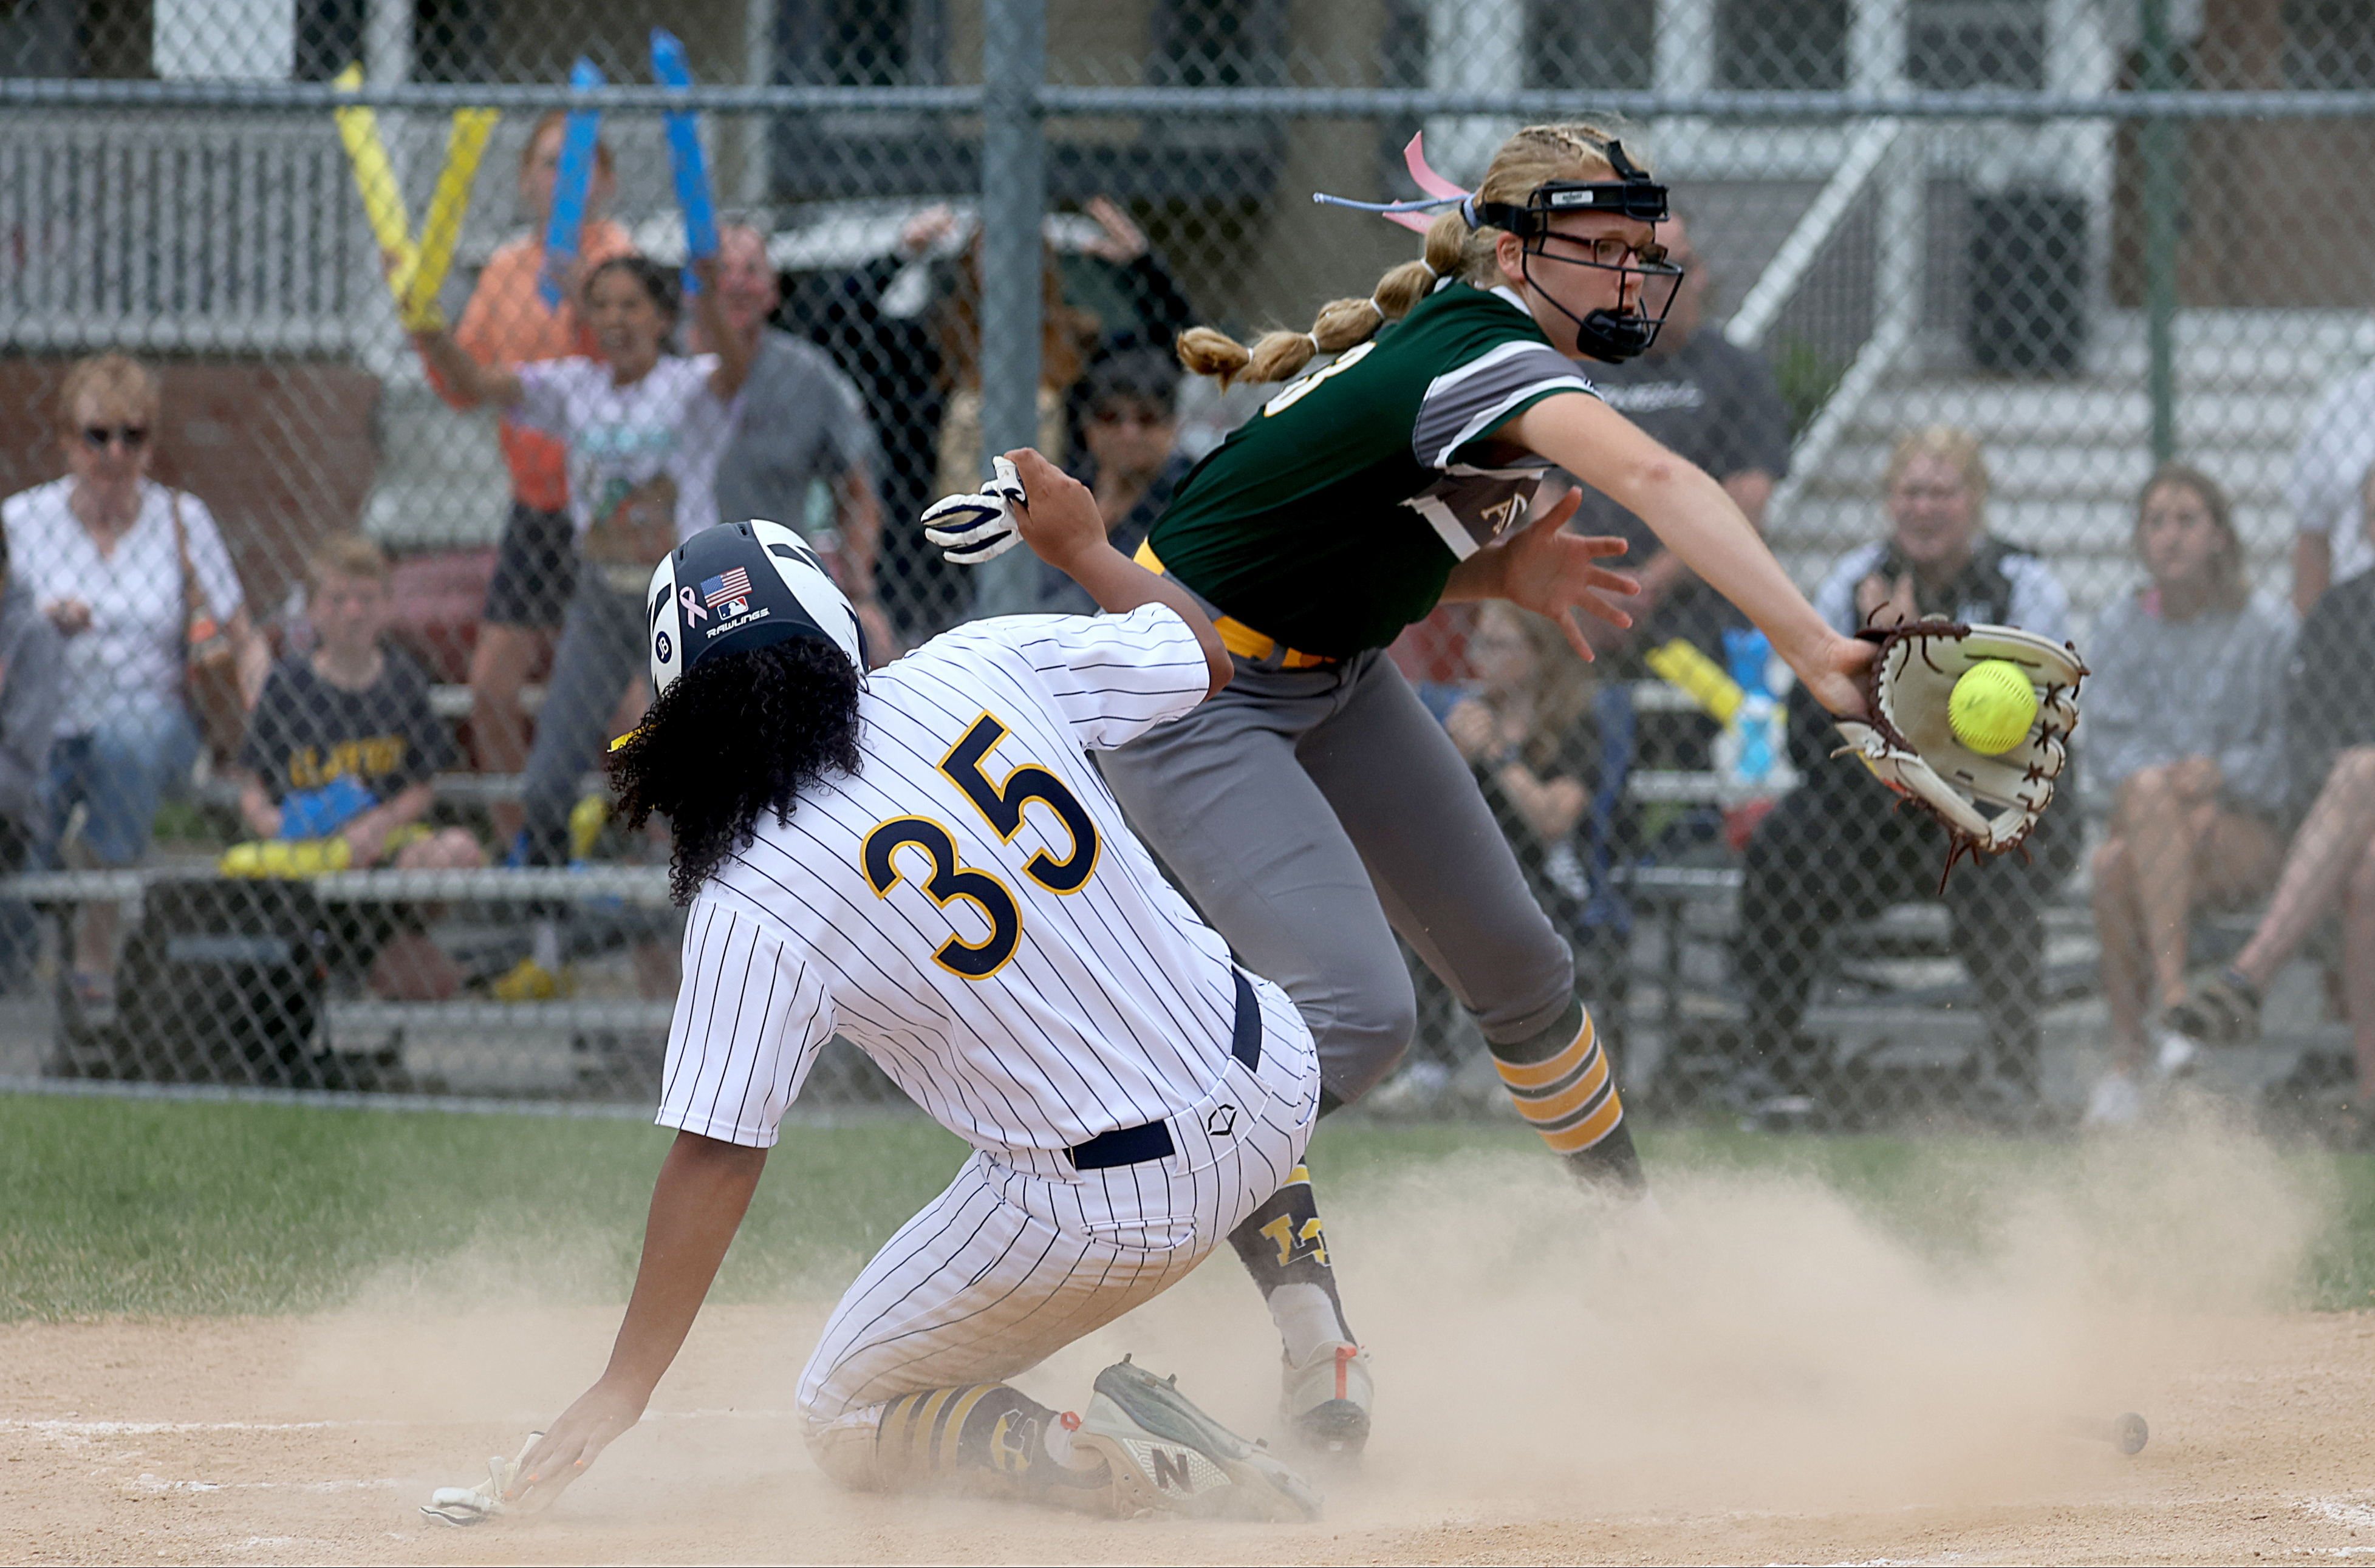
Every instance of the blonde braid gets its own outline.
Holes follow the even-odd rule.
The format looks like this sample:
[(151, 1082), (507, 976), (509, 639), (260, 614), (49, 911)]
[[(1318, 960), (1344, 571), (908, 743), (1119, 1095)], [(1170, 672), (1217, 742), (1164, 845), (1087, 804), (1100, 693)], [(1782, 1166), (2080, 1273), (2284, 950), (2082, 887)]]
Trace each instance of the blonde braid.
[[(1214, 328), (1196, 325), (1179, 334), (1175, 345), (1179, 360), (1191, 373), (1216, 377), (1224, 388), (1240, 376), (1257, 383), (1279, 382), (1298, 373), (1317, 353), (1340, 353), (1371, 338), (1388, 324), (1402, 319), (1443, 278), (1459, 277), (1485, 287), (1499, 280), (1494, 229), (1471, 229), (1457, 206), (1439, 215), (1427, 232), (1423, 258), (1399, 265), (1382, 276), (1369, 296), (1333, 300), (1320, 309), (1309, 331), (1270, 330), (1249, 348)], [(1613, 172), (1604, 149), (1613, 134), (1593, 124), (1526, 126), (1500, 147), (1476, 195), (1488, 200), (1522, 202), (1534, 188), (1552, 180)]]

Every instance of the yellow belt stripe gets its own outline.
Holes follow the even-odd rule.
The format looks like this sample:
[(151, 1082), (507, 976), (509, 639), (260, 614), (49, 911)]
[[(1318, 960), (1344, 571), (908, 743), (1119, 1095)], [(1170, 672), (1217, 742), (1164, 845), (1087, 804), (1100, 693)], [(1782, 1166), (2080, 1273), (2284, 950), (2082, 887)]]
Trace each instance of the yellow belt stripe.
[(1543, 1132), (1540, 1135), (1554, 1151), (1564, 1154), (1574, 1153), (1589, 1148), (1609, 1136), (1622, 1120), (1623, 1109), (1619, 1096), (1613, 1090), (1601, 1109), (1573, 1128), (1558, 1133)]
[[(1214, 627), (1231, 655), (1258, 663), (1281, 647), (1277, 641), (1224, 614), (1214, 619)], [(1281, 654), (1281, 667), (1287, 669), (1307, 668), (1337, 662), (1325, 656), (1302, 653), (1289, 648)], [(1148, 542), (1141, 542), (1134, 557), (1136, 563), (1160, 575), (1166, 571)]]
[(1584, 1106), (1609, 1079), (1608, 1058), (1601, 1053), (1576, 1084), (1554, 1095), (1541, 1099), (1521, 1099), (1515, 1102), (1522, 1115), (1528, 1120), (1539, 1123), (1556, 1121)]
[(1538, 1064), (1518, 1065), (1495, 1060), (1499, 1074), (1509, 1087), (1519, 1090), (1539, 1088), (1555, 1082), (1582, 1065), (1585, 1056), (1596, 1044), (1596, 1028), (1588, 1013), (1582, 1028), (1574, 1041), (1553, 1058)]

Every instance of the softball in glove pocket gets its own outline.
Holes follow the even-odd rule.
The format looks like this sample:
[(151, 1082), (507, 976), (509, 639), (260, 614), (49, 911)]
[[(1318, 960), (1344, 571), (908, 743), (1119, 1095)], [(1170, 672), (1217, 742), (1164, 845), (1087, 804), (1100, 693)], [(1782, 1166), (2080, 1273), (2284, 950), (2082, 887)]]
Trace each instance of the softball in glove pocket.
[[(1852, 754), (1885, 784), (1943, 822), (1953, 843), (1947, 868), (1962, 855), (1999, 854), (2021, 845), (2050, 803), (2068, 759), (2065, 743), (2078, 723), (2078, 690), (2086, 670), (2074, 646), (2012, 627), (1926, 619), (1860, 633), (1880, 644), (1870, 675), (1870, 720), (1837, 720), (1846, 745), (1834, 755)], [(2038, 714), (2025, 737), (1997, 754), (1981, 754), (1958, 740), (1949, 716), (1951, 696), (1964, 673), (1990, 659), (2009, 663), (2027, 678), (2038, 695)]]

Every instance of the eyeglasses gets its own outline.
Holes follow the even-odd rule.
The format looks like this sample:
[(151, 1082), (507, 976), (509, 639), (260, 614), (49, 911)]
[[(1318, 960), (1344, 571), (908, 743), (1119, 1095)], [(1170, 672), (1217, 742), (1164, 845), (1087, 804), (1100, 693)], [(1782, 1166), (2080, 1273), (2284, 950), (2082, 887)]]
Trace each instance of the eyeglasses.
[(128, 451), (136, 451), (143, 447), (148, 440), (148, 430), (145, 426), (125, 424), (112, 427), (103, 426), (84, 427), (81, 435), (86, 445), (95, 451), (106, 449), (112, 442), (118, 442)]
[(1160, 410), (1145, 407), (1106, 406), (1096, 408), (1092, 415), (1093, 421), (1102, 426), (1135, 425), (1143, 428), (1155, 428), (1171, 422), (1169, 416)]
[(1672, 261), (1668, 248), (1654, 242), (1638, 247), (1623, 239), (1612, 236), (1588, 240), (1560, 235), (1544, 236), (1543, 245), (1553, 242), (1577, 251), (1588, 251), (1588, 254), (1553, 253), (1546, 248), (1540, 253), (1549, 259), (1609, 268), (1654, 269), (1680, 268)]

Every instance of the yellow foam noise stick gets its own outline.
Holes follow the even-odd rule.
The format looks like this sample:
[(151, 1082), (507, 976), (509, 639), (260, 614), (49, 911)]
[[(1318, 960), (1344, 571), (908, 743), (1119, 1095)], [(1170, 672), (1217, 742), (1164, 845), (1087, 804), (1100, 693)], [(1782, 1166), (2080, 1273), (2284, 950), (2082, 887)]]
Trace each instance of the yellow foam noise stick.
[(1690, 642), (1678, 638), (1645, 654), (1645, 661), (1654, 673), (1680, 689), (1719, 723), (1729, 724), (1745, 699), (1741, 687), (1716, 662)]
[[(419, 257), (410, 235), (400, 186), (372, 109), (359, 106), (334, 110), (334, 117), (349, 156), (369, 222), (382, 253), (397, 258), (390, 278), (390, 288), (401, 307)], [(363, 81), (360, 65), (351, 65), (335, 78), (334, 86), (349, 92), (360, 89)]]
[(455, 111), (449, 130), (447, 153), (424, 220), (416, 264), (398, 300), (399, 312), (408, 330), (433, 329), (443, 324), (436, 299), (451, 265), (470, 196), (475, 175), (500, 112), (488, 108)]

